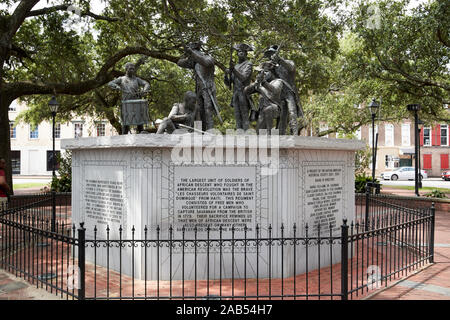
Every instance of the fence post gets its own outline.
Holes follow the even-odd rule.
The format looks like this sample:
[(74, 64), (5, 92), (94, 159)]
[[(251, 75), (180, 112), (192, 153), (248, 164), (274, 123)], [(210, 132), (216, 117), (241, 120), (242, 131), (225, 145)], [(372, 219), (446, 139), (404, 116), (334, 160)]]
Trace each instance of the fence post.
[(78, 260), (79, 274), (79, 278), (78, 299), (80, 300), (84, 300), (85, 298), (85, 233), (86, 229), (84, 227), (84, 223), (80, 223), (80, 227), (78, 230)]
[(368, 231), (369, 211), (370, 201), (370, 190), (371, 192), (369, 185), (366, 186), (365, 203), (365, 231)]
[(431, 211), (431, 226), (429, 244), (430, 256), (429, 261), (430, 263), (434, 263), (434, 247), (435, 227), (435, 204), (436, 203), (432, 202)]
[(341, 225), (341, 294), (342, 300), (348, 300), (348, 228), (347, 221), (345, 218), (343, 221), (343, 225)]
[(51, 230), (52, 232), (56, 232), (56, 195), (54, 190), (51, 191), (52, 197), (52, 209), (51, 226)]

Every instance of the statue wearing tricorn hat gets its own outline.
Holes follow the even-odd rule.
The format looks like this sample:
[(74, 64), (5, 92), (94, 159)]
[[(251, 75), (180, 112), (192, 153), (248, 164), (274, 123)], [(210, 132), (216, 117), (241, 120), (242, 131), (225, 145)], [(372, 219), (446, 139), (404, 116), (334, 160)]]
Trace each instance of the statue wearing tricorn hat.
[(201, 51), (202, 42), (192, 42), (185, 47), (185, 56), (179, 59), (177, 63), (180, 67), (193, 69), (195, 74), (196, 91), (199, 115), (195, 116), (197, 120), (201, 120), (203, 125), (203, 130), (205, 131), (214, 127), (213, 113), (216, 114), (220, 121), (222, 121), (219, 111), (219, 105), (216, 96), (216, 88), (214, 80), (214, 74), (215, 68), (214, 59), (209, 55)]
[(233, 45), (233, 49), (237, 51), (238, 58), (238, 62), (235, 66), (230, 60), (230, 68), (225, 71), (224, 81), (226, 85), (233, 89), (233, 94), (231, 102), (231, 106), (233, 107), (235, 112), (236, 128), (245, 130), (249, 129), (249, 113), (251, 102), (247, 95), (244, 94), (244, 88), (250, 84), (252, 75), (253, 65), (247, 58), (247, 51), (253, 51), (252, 47), (244, 43)]
[(259, 108), (259, 114), (257, 127), (259, 132), (260, 129), (267, 129), (269, 135), (273, 126), (273, 121), (279, 117), (281, 109), (281, 95), (283, 88), (283, 84), (282, 80), (277, 78), (274, 72), (277, 65), (270, 61), (266, 61), (254, 69), (259, 72), (257, 76), (256, 81), (245, 88), (244, 92), (247, 96), (256, 93), (260, 93)]
[(283, 81), (283, 91), (281, 95), (282, 102), (282, 106), (279, 124), (279, 130), (280, 134), (284, 135), (287, 127), (287, 121), (289, 115), (289, 124), (293, 135), (297, 135), (299, 128), (297, 117), (303, 117), (303, 112), (298, 94), (298, 90), (295, 83), (296, 70), (295, 63), (291, 60), (284, 59), (279, 56), (280, 45), (272, 45), (264, 52), (264, 56), (277, 65), (274, 69), (275, 75)]

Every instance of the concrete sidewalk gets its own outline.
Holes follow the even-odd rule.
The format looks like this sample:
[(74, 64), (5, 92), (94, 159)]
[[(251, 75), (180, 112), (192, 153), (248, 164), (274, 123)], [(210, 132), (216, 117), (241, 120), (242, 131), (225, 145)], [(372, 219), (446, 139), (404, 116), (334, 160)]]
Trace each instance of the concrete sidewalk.
[(26, 281), (16, 277), (0, 268), (0, 300), (61, 300), (61, 298), (55, 294), (52, 294), (44, 289), (38, 288), (32, 285)]

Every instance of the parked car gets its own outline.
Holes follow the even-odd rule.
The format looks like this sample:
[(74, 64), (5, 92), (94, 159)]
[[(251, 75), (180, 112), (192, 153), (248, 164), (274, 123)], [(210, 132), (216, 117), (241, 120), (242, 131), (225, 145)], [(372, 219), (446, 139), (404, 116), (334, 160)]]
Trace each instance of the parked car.
[(450, 170), (442, 172), (442, 179), (446, 181), (450, 181)]
[[(381, 178), (385, 180), (394, 180), (392, 181), (401, 180), (414, 180), (415, 178), (415, 168), (413, 167), (401, 167), (393, 171), (385, 172), (381, 173)], [(426, 179), (427, 177), (427, 172), (423, 170), (420, 170), (421, 178), (422, 179)]]

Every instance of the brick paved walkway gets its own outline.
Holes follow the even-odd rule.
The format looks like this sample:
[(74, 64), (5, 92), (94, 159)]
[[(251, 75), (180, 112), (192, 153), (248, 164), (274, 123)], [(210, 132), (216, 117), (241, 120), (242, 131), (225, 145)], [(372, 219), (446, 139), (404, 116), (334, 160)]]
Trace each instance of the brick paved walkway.
[[(450, 299), (450, 212), (436, 211), (435, 263), (422, 271), (403, 280), (391, 287), (377, 292), (363, 290), (358, 296), (353, 295), (353, 299), (369, 298), (374, 299)], [(57, 297), (29, 283), (0, 270), (0, 299), (57, 299)], [(333, 267), (321, 268), (320, 291), (324, 293), (332, 292), (336, 295), (340, 290), (340, 265), (336, 263)], [(295, 286), (293, 277), (284, 279), (282, 284), (279, 279), (271, 280), (271, 295), (280, 294), (283, 287), (283, 294), (293, 294), (294, 286), (297, 293), (306, 291), (306, 278), (303, 274), (295, 277)], [(87, 265), (87, 296), (106, 296), (106, 272), (104, 268), (97, 268), (97, 288), (93, 289), (93, 265)], [(131, 277), (122, 276), (121, 284), (118, 280), (118, 273), (110, 272), (110, 296), (117, 296), (119, 287), (122, 287), (122, 296), (132, 295)], [(143, 281), (135, 280), (133, 285), (137, 295), (148, 289), (147, 295), (156, 295), (157, 284), (153, 281), (148, 281), (146, 289)], [(319, 291), (317, 270), (308, 274), (308, 284), (309, 294), (313, 294)], [(259, 279), (259, 295), (268, 294), (269, 279)], [(198, 281), (197, 286), (197, 295), (200, 299), (208, 293), (206, 289), (206, 281)], [(234, 280), (234, 295), (244, 294), (244, 284), (242, 280)], [(256, 281), (249, 279), (246, 284), (246, 295), (256, 294)], [(209, 295), (218, 295), (220, 288), (218, 281), (210, 281), (209, 286)], [(170, 284), (166, 281), (161, 281), (159, 285), (160, 293), (164, 295), (170, 295)], [(223, 280), (222, 286), (223, 294), (231, 294), (233, 283), (229, 280)], [(181, 281), (173, 281), (172, 285), (173, 295), (180, 295), (182, 291)], [(194, 294), (194, 281), (185, 281), (185, 295)], [(58, 274), (66, 275), (66, 270), (60, 266), (55, 268)], [(66, 253), (66, 248), (60, 247), (61, 252)], [(381, 247), (376, 247), (375, 254), (379, 249), (386, 250)], [(380, 256), (388, 252), (381, 251)], [(65, 282), (65, 277), (59, 277)], [(333, 289), (329, 290), (333, 282)], [(393, 281), (387, 284), (392, 285)], [(45, 251), (40, 249), (40, 253)]]
[(435, 263), (424, 270), (416, 274), (409, 277), (405, 280), (399, 282), (395, 285), (372, 296), (370, 299), (408, 300), (415, 299), (426, 300), (430, 299), (437, 300), (450, 300), (450, 212), (438, 211), (436, 215), (435, 248)]

